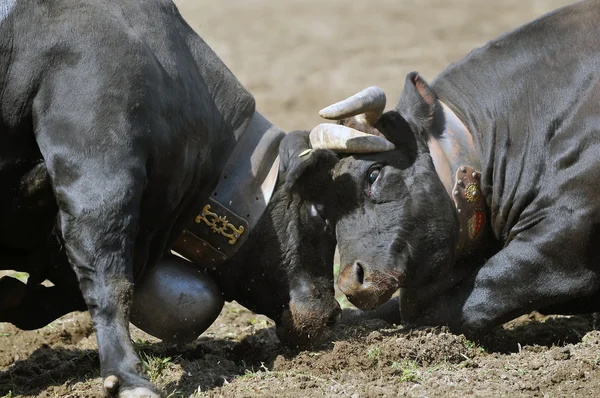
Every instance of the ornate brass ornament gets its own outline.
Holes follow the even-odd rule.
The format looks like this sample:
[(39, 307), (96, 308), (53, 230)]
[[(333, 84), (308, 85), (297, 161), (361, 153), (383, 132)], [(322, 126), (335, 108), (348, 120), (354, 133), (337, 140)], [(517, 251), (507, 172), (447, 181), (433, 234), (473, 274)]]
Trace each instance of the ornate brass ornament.
[(471, 183), (466, 186), (465, 191), (465, 197), (468, 202), (472, 203), (476, 202), (479, 198), (479, 190), (477, 184), (473, 183)]
[(229, 239), (229, 244), (234, 245), (245, 230), (244, 226), (240, 226), (237, 228), (227, 220), (227, 216), (221, 216), (210, 211), (211, 207), (208, 203), (203, 209), (201, 213), (195, 218), (195, 222), (198, 224), (203, 221), (207, 226), (211, 227), (212, 232), (223, 236)]
[(474, 249), (484, 234), (484, 228), (486, 221), (486, 207), (485, 198), (481, 189), (481, 173), (470, 167), (465, 165), (458, 168), (455, 175), (455, 181), (452, 198), (455, 204), (459, 223), (459, 235), (458, 250), (461, 252), (467, 252)]

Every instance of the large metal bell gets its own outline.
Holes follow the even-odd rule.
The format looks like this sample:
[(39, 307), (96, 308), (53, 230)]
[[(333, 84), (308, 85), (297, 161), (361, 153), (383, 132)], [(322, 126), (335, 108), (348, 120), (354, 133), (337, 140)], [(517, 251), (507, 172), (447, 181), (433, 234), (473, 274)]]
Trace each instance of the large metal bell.
[(220, 290), (214, 281), (197, 266), (181, 258), (172, 255), (168, 255), (152, 268), (147, 270), (142, 279), (135, 285), (133, 302), (130, 319), (133, 324), (145, 332), (166, 342), (181, 344), (192, 342), (212, 324), (219, 314), (224, 303)]

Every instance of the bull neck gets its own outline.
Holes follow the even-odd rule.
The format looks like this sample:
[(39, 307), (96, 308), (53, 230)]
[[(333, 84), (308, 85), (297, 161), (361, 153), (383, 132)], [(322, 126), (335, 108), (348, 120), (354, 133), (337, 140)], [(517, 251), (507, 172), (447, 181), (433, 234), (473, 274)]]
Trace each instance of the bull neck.
[(215, 188), (207, 199), (196, 205), (197, 211), (173, 246), (175, 252), (203, 268), (214, 269), (225, 263), (234, 256), (245, 243), (261, 218), (270, 201), (276, 186), (279, 168), (279, 145), (286, 133), (270, 122), (257, 111), (253, 116), (237, 142), (222, 172)]
[(473, 135), (466, 126), (448, 106), (444, 102), (439, 101), (442, 108), (445, 122), (443, 132), (437, 136), (432, 136), (428, 142), (430, 153), (436, 171), (448, 194), (452, 197), (456, 171), (462, 166), (469, 166), (476, 170), (481, 171), (481, 162), (474, 144)]
[(458, 233), (457, 258), (468, 254), (476, 250), (485, 233), (485, 227), (487, 216), (487, 207), (481, 186), (481, 162), (474, 143), (473, 135), (466, 126), (446, 104), (440, 101), (445, 121), (442, 133), (429, 139), (429, 150), (436, 171), (454, 205), (458, 222)]

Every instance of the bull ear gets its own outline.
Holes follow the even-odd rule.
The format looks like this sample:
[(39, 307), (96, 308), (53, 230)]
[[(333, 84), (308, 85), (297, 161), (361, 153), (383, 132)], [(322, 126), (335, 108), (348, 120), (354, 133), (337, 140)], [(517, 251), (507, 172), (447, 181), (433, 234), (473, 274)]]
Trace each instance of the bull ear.
[(423, 153), (428, 151), (427, 143), (425, 139), (418, 134), (414, 133), (409, 124), (396, 110), (385, 112), (375, 125), (378, 130), (386, 139), (394, 144), (396, 148), (402, 149), (403, 152), (408, 155), (412, 163), (419, 153)]
[(374, 126), (391, 142), (397, 147), (406, 149), (411, 156), (415, 156), (419, 153), (428, 152), (428, 141), (431, 136), (435, 136), (439, 134), (443, 125), (443, 110), (436, 94), (426, 81), (415, 72), (407, 74), (404, 87), (395, 109), (384, 114)]
[(406, 77), (404, 87), (396, 106), (396, 110), (407, 122), (413, 131), (419, 134), (424, 135), (435, 134), (439, 126), (443, 125), (443, 111), (436, 94), (426, 81), (416, 72), (411, 72)]
[(280, 174), (285, 178), (284, 183), (288, 186), (290, 190), (298, 191), (302, 194), (306, 195), (306, 200), (317, 200), (323, 192), (323, 189), (327, 189), (327, 184), (331, 183), (331, 177), (330, 172), (339, 159), (333, 151), (325, 149), (311, 149), (308, 131), (294, 131), (287, 134), (282, 141), (279, 148), (280, 160)]

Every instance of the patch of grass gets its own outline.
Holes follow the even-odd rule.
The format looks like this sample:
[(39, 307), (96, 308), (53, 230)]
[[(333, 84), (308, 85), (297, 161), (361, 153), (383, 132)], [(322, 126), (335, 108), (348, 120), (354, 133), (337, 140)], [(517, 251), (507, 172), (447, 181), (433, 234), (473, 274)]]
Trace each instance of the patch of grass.
[(465, 345), (466, 348), (472, 349), (476, 349), (481, 352), (484, 353), (485, 351), (486, 350), (475, 342), (467, 339), (464, 345)]
[(13, 397), (12, 390), (10, 391), (5, 395), (1, 398), (11, 398)]
[(150, 342), (147, 340), (139, 338), (138, 338), (134, 340), (134, 343), (136, 350), (139, 354), (139, 351), (143, 350), (149, 347)]
[(369, 359), (374, 360), (375, 360), (381, 356), (382, 352), (380, 348), (378, 347), (374, 348), (367, 351), (367, 355)]
[(165, 398), (185, 398), (186, 396), (184, 392), (179, 390), (176, 390), (172, 392)]
[(140, 352), (140, 358), (145, 368), (149, 378), (150, 382), (155, 383), (162, 373), (168, 366), (173, 359), (170, 357), (162, 357), (156, 356), (142, 352)]
[(240, 311), (240, 309), (234, 306), (229, 306), (228, 311), (230, 313), (234, 314), (238, 314)]
[(405, 360), (402, 362), (393, 362), (391, 367), (398, 370), (400, 374), (399, 379), (400, 382), (410, 382), (417, 383), (420, 379), (417, 362), (409, 360)]

